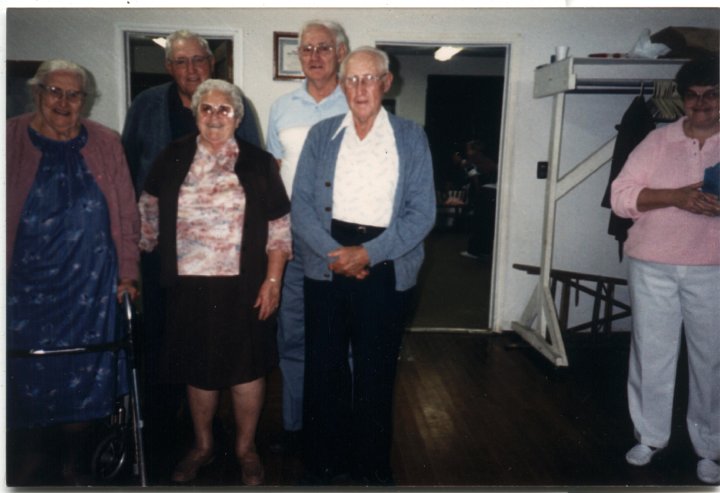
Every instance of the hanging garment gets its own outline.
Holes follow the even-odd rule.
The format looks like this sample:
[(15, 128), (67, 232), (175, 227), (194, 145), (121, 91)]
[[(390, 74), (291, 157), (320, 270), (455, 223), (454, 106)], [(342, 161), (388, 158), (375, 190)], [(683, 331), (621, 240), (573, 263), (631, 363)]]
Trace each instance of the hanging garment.
[[(633, 101), (622, 117), (620, 125), (616, 126), (618, 132), (612, 158), (610, 176), (601, 205), (606, 208), (611, 209), (610, 198), (612, 181), (618, 176), (631, 152), (655, 127), (652, 115), (648, 109), (645, 100), (642, 96), (638, 96)], [(622, 218), (611, 211), (607, 234), (613, 235), (618, 242), (620, 260), (622, 260), (624, 242), (627, 238), (627, 232), (634, 222), (630, 219)]]

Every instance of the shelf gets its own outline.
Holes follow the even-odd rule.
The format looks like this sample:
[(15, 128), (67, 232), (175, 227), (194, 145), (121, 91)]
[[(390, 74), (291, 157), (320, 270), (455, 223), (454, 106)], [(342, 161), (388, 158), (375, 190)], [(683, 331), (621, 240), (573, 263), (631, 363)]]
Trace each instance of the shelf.
[(535, 69), (534, 87), (534, 98), (541, 98), (565, 92), (628, 93), (636, 93), (644, 86), (651, 88), (654, 80), (673, 80), (680, 66), (688, 60), (682, 59), (650, 59), (628, 58), (580, 58), (570, 57), (560, 61), (540, 66)]

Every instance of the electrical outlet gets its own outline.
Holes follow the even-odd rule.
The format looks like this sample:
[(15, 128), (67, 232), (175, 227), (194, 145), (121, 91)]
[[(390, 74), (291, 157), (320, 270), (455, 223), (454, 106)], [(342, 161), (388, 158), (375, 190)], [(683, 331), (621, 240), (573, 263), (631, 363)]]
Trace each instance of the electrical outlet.
[(548, 162), (546, 161), (541, 161), (537, 163), (537, 169), (536, 174), (538, 179), (545, 179), (547, 178), (548, 166)]

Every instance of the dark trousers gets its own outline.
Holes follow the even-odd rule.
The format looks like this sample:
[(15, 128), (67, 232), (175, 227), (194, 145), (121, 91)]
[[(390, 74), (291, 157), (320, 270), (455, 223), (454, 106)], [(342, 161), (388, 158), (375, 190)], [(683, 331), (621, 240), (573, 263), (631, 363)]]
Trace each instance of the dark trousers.
[[(304, 415), (305, 445), (305, 465), (309, 472), (322, 475), (331, 472), (390, 475), (390, 452), (392, 441), (392, 411), (395, 375), (409, 293), (396, 291), (394, 266), (393, 262), (384, 262), (371, 268), (369, 275), (362, 281), (336, 274), (331, 282), (305, 279), (306, 349)], [(372, 231), (338, 231), (333, 227), (333, 235), (343, 245), (358, 244), (369, 239)], [(351, 373), (348, 361), (348, 348), (351, 344), (353, 353), (353, 368)]]
[(492, 255), (494, 242), (495, 220), (496, 190), (492, 188), (481, 187), (477, 193), (475, 200), (474, 214), (471, 219), (470, 226), (470, 235), (468, 243), (468, 252), (475, 256)]

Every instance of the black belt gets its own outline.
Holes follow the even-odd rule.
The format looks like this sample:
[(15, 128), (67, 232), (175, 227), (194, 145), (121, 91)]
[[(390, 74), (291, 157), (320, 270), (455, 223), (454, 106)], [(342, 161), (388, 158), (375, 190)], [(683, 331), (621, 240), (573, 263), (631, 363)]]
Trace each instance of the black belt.
[(374, 226), (371, 226), (347, 222), (334, 219), (332, 221), (332, 228), (349, 232), (353, 232), (361, 234), (365, 234), (377, 236), (384, 232), (386, 228)]

